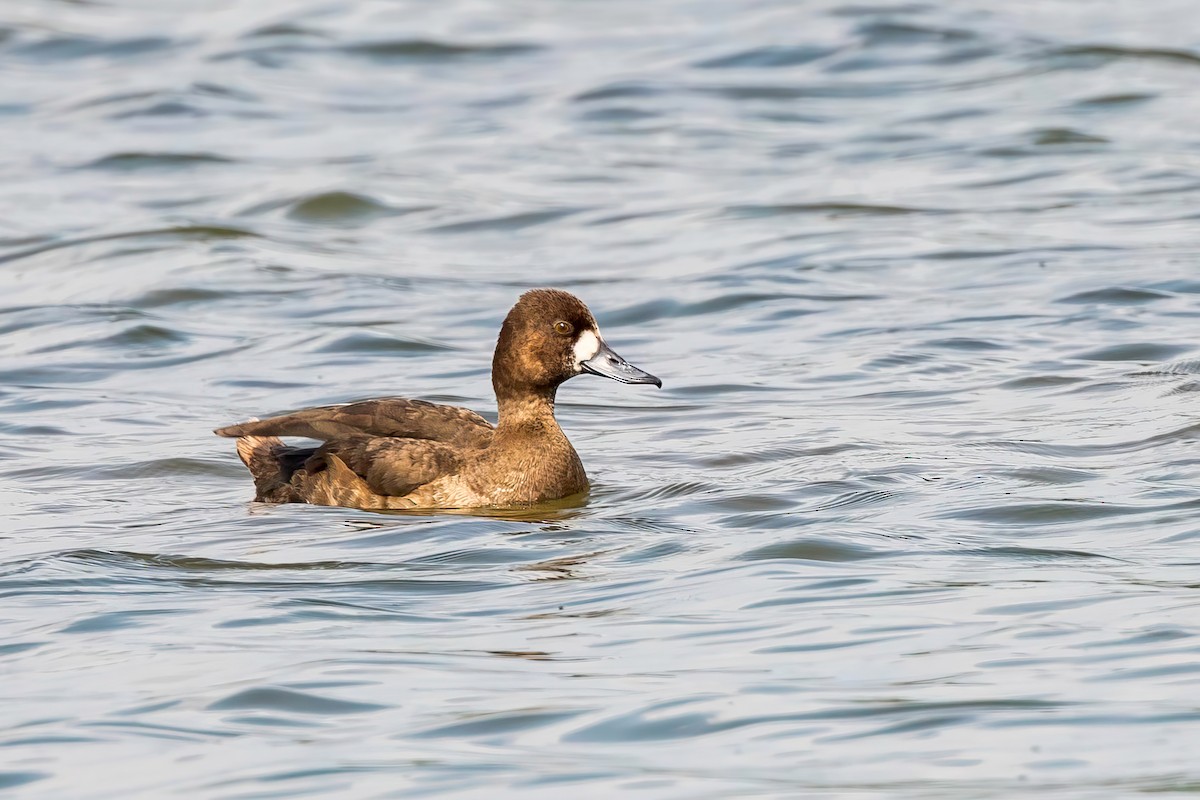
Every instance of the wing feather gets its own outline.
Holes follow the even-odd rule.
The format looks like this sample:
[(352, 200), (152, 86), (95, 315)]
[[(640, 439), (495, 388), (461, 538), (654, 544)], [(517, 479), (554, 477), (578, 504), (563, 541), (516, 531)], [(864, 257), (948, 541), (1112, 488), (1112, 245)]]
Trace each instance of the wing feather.
[(402, 496), (433, 480), (456, 471), (464, 461), (460, 450), (446, 444), (425, 439), (382, 437), (356, 435), (336, 439), (323, 444), (308, 461), (315, 467), (317, 460), (331, 455), (336, 457), (365, 481), (370, 490), (381, 495)]

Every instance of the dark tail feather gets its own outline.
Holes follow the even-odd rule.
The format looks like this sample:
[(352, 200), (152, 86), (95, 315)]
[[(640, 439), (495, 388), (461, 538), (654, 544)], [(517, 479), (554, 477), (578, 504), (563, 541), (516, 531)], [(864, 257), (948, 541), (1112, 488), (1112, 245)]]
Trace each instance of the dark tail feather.
[(315, 448), (288, 447), (278, 437), (243, 436), (237, 440), (236, 447), (240, 458), (252, 474), (257, 492), (256, 501), (282, 503), (301, 501), (290, 482), (295, 472), (304, 467), (305, 463), (315, 452)]

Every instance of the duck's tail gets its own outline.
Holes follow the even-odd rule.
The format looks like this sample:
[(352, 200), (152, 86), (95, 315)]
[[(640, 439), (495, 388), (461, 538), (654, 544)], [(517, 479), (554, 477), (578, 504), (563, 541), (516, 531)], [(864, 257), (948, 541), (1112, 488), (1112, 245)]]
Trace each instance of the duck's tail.
[(274, 436), (243, 436), (237, 439), (236, 446), (239, 456), (251, 473), (255, 484), (257, 501), (276, 503), (301, 502), (291, 482), (293, 475), (313, 453), (315, 449), (290, 447)]
[(237, 438), (236, 447), (239, 456), (252, 475), (256, 490), (256, 501), (272, 503), (302, 503), (370, 509), (405, 508), (414, 504), (404, 498), (379, 495), (338, 456), (321, 448), (288, 446), (277, 436), (248, 435), (242, 433), (243, 425), (215, 430), (218, 435)]

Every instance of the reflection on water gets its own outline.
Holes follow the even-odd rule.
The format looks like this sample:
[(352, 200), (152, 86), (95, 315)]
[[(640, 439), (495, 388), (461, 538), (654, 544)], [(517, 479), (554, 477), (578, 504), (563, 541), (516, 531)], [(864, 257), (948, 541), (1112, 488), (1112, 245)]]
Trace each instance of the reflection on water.
[[(0, 785), (27, 796), (382, 797), (418, 796), (897, 797), (1117, 796), (1195, 791), (1198, 725), (1197, 520), (1200, 498), (1198, 209), (1200, 158), (1195, 132), (1200, 50), (1184, 0), (959, 4), (671, 0), (654, 4), (295, 2), (29, 2), (0, 7), (0, 122), (8, 131), (0, 203), (0, 495), (7, 517), (0, 560), (0, 654), (7, 692)], [(404, 394), (491, 411), (489, 357), (500, 319), (523, 288), (551, 284), (574, 290), (592, 306), (610, 340), (666, 382), (651, 396), (581, 377), (560, 392), (559, 414), (596, 483), (588, 497), (525, 513), (399, 514), (252, 505), (248, 475), (212, 426), (248, 415), (379, 394)]]

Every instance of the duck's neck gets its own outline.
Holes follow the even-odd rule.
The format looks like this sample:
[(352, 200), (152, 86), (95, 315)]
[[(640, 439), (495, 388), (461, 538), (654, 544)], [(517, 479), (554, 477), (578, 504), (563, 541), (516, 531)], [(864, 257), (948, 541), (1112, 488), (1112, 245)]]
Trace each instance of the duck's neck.
[(554, 389), (541, 393), (525, 393), (519, 396), (498, 396), (499, 420), (491, 445), (481, 458), (485, 470), (490, 466), (493, 475), (499, 475), (510, 491), (504, 496), (504, 502), (526, 504), (573, 495), (588, 489), (587, 477), (578, 455), (554, 417)]
[(526, 435), (538, 436), (553, 435), (563, 435), (554, 415), (554, 407), (556, 387), (549, 387), (548, 389), (509, 394), (505, 393), (498, 393), (497, 400), (499, 415), (497, 430), (498, 435), (505, 438)]
[(501, 331), (493, 358), (492, 371), (492, 383), (497, 402), (499, 417), (496, 434), (502, 439), (518, 439), (524, 436), (543, 437), (562, 433), (554, 417), (554, 402), (559, 382), (552, 378), (543, 367), (540, 371), (530, 366), (527, 359), (515, 348), (511, 320), (506, 319)]

